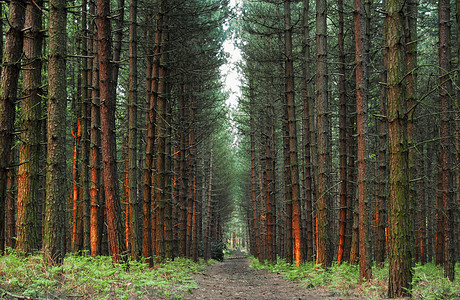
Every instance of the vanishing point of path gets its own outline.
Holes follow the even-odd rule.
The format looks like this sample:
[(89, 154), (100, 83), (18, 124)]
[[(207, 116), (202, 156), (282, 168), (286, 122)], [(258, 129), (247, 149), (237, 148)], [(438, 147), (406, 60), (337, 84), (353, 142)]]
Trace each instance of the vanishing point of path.
[(282, 275), (269, 273), (263, 270), (256, 270), (250, 269), (248, 260), (243, 256), (226, 258), (223, 262), (208, 266), (204, 273), (194, 275), (194, 279), (197, 283), (198, 287), (194, 289), (192, 294), (186, 294), (184, 299), (206, 299), (210, 300), (221, 299), (233, 300), (234, 299), (246, 300), (261, 299), (277, 299), (281, 300), (302, 299), (344, 299), (329, 296), (330, 295), (301, 287), (298, 283), (283, 279)]

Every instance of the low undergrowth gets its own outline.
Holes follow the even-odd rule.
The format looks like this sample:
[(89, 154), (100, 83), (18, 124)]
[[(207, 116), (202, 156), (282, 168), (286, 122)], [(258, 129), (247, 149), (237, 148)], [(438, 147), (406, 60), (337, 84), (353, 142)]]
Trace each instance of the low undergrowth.
[[(282, 274), (284, 278), (298, 282), (303, 286), (307, 288), (313, 288), (327, 292), (330, 296), (349, 297), (358, 297), (368, 299), (381, 299), (387, 297), (388, 279), (388, 266), (387, 264), (382, 268), (374, 266), (372, 270), (373, 278), (362, 283), (359, 283), (359, 270), (358, 265), (353, 264), (343, 263), (339, 266), (335, 263), (332, 267), (326, 270), (316, 268), (316, 265), (312, 262), (304, 262), (298, 269), (294, 264), (290, 264), (279, 258), (276, 264), (267, 262), (263, 263), (251, 256), (251, 267), (254, 269), (264, 269), (270, 272), (275, 273)], [(451, 282), (443, 276), (443, 269), (431, 263), (423, 265), (417, 264), (414, 269), (413, 284), (412, 295), (414, 299), (460, 299), (460, 284), (459, 275), (457, 275), (455, 281)], [(460, 273), (460, 264), (456, 264), (456, 274)]]
[(129, 261), (128, 265), (124, 264), (113, 263), (111, 257), (104, 256), (94, 257), (69, 254), (62, 265), (50, 267), (45, 266), (40, 255), (24, 257), (13, 253), (5, 256), (0, 256), (0, 299), (11, 298), (19, 295), (23, 297), (55, 299), (115, 299), (179, 299), (194, 288), (196, 284), (192, 279), (192, 274), (203, 271), (205, 267), (205, 262), (196, 263), (188, 259), (178, 258), (161, 262), (150, 268), (148, 264), (143, 261)]

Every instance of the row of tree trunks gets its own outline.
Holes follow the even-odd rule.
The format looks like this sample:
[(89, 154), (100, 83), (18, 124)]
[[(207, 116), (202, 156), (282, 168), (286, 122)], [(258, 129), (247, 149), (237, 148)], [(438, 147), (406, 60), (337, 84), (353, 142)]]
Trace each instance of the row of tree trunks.
[[(357, 0), (354, 4), (354, 40), (348, 51), (343, 29), (352, 18), (343, 13), (347, 10), (342, 1), (338, 1), (339, 31), (338, 39), (339, 61), (337, 80), (339, 84), (339, 138), (337, 146), (340, 165), (336, 170), (330, 167), (329, 147), (331, 142), (331, 110), (328, 105), (327, 63), (326, 41), (327, 35), (325, 2), (317, 1), (316, 42), (316, 76), (309, 77), (309, 48), (308, 1), (303, 1), (302, 46), (297, 54), (302, 56), (302, 84), (304, 112), (302, 160), (303, 184), (303, 205), (302, 248), (309, 249), (308, 218), (316, 224), (316, 258), (324, 268), (327, 254), (332, 259), (335, 255), (329, 246), (335, 242), (331, 234), (327, 234), (326, 229), (334, 230), (336, 219), (339, 223), (337, 250), (338, 261), (360, 262), (360, 280), (371, 279), (371, 256), (382, 267), (386, 257), (391, 257), (391, 297), (408, 293), (400, 292), (410, 285), (412, 273), (412, 259), (424, 263), (434, 257), (438, 263), (444, 265), (446, 277), (453, 278), (453, 271), (456, 222), (454, 191), (456, 187), (452, 164), (455, 159), (453, 145), (459, 146), (454, 142), (452, 95), (450, 60), (446, 54), (450, 52), (448, 4), (439, 1), (440, 46), (440, 135), (435, 126), (429, 133), (421, 128), (426, 120), (435, 121), (430, 111), (426, 117), (418, 112), (426, 110), (418, 99), (417, 82), (417, 44), (417, 17), (418, 5), (416, 1), (398, 2), (385, 0), (384, 45), (382, 49), (381, 78), (369, 72), (369, 54), (381, 50), (371, 43), (370, 36), (373, 31), (381, 29), (371, 25), (371, 1)], [(271, 203), (268, 199), (269, 189), (264, 176), (266, 169), (266, 134), (261, 133), (267, 120), (262, 107), (271, 101), (270, 92), (263, 91), (265, 85), (278, 89), (277, 82), (288, 81), (288, 72), (273, 76), (280, 60), (289, 60), (288, 41), (284, 43), (286, 49), (269, 51), (273, 37), (291, 29), (286, 21), (283, 26), (270, 22), (270, 18), (289, 14), (289, 0), (276, 4), (248, 5), (247, 21), (251, 22), (247, 29), (249, 49), (257, 52), (260, 58), (248, 50), (248, 89), (251, 167), (251, 211), (248, 215), (261, 214), (262, 220), (252, 217), (250, 235), (254, 237), (258, 225), (260, 241), (256, 244), (252, 243), (253, 253), (259, 252), (260, 259), (270, 259), (271, 247)], [(279, 116), (281, 126), (274, 129), (283, 135), (283, 169), (279, 172), (284, 178), (284, 200), (278, 199), (284, 207), (277, 240), (284, 247), (280, 255), (290, 263), (295, 249), (292, 235), (293, 195), (292, 162), (291, 149), (287, 147), (290, 136), (289, 95), (278, 97), (285, 113)], [(316, 108), (308, 93), (312, 78), (316, 79)], [(354, 53), (353, 77), (347, 69), (346, 53)], [(340, 205), (335, 219), (335, 204), (330, 196), (337, 191)], [(317, 206), (312, 212), (308, 210), (309, 199), (314, 193)], [(440, 137), (440, 158), (433, 160), (437, 145), (432, 144)], [(381, 83), (380, 94), (368, 84), (370, 80)], [(387, 94), (392, 92), (391, 109), (387, 109)], [(393, 144), (388, 157), (388, 130)], [(437, 209), (430, 206), (437, 192)], [(347, 97), (347, 90), (356, 91), (356, 97)], [(428, 179), (437, 174), (437, 187)], [(261, 15), (267, 20), (262, 25), (256, 21)], [(396, 270), (402, 260), (406, 261), (401, 270)], [(374, 121), (375, 127), (368, 129), (367, 124)], [(337, 179), (337, 187), (331, 183), (330, 178)], [(433, 210), (437, 215), (437, 222), (433, 223)], [(372, 166), (372, 153), (378, 153)], [(368, 118), (368, 103), (373, 112)], [(309, 125), (316, 120), (316, 128)], [(257, 201), (264, 198), (264, 206)], [(371, 252), (370, 238), (374, 240)], [(389, 169), (392, 173), (388, 185)], [(314, 181), (315, 189), (309, 187)], [(389, 198), (388, 187), (392, 189)], [(433, 140), (425, 140), (431, 135)], [(303, 250), (307, 260), (307, 250)]]

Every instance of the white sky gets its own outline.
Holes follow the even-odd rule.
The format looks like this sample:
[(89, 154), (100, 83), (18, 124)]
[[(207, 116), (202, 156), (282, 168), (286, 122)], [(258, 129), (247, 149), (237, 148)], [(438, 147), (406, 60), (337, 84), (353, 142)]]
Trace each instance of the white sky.
[[(241, 95), (241, 76), (238, 72), (237, 67), (237, 63), (241, 61), (241, 52), (239, 48), (235, 47), (235, 38), (232, 34), (223, 44), (224, 51), (229, 53), (228, 62), (221, 67), (222, 80), (224, 85), (224, 90), (229, 93), (229, 97), (226, 102), (230, 107), (235, 108), (237, 107), (238, 99)], [(230, 0), (230, 7), (235, 8), (237, 4), (238, 0)]]

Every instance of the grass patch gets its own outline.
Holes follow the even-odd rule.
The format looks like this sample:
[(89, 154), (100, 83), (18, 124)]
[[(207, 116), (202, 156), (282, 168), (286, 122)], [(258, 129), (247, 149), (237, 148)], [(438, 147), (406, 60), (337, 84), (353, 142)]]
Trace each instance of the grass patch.
[[(327, 292), (330, 296), (351, 297), (360, 297), (368, 299), (382, 299), (387, 297), (388, 283), (388, 263), (382, 268), (374, 266), (372, 269), (373, 279), (359, 283), (359, 269), (358, 265), (343, 263), (339, 266), (335, 263), (328, 270), (318, 269), (313, 262), (305, 262), (298, 268), (282, 259), (278, 259), (276, 263), (261, 263), (253, 257), (250, 257), (251, 268), (256, 269), (263, 269), (273, 273), (282, 274), (284, 278), (299, 282), (304, 288), (313, 288), (320, 291)], [(413, 284), (412, 294), (414, 299), (460, 299), (460, 264), (456, 264), (456, 280), (451, 282), (443, 276), (443, 269), (431, 263), (423, 265), (417, 264), (414, 269)]]
[(69, 254), (66, 257), (62, 266), (45, 267), (41, 255), (24, 257), (18, 256), (13, 251), (10, 255), (0, 256), (0, 299), (8, 295), (13, 295), (27, 296), (33, 298), (52, 298), (67, 299), (71, 298), (96, 299), (181, 299), (184, 294), (192, 290), (196, 285), (192, 278), (192, 274), (203, 271), (206, 265), (203, 261), (196, 263), (189, 259), (179, 258), (164, 261), (151, 268), (143, 261), (128, 261), (129, 268), (124, 264), (113, 264), (111, 257), (104, 256), (94, 257)]

